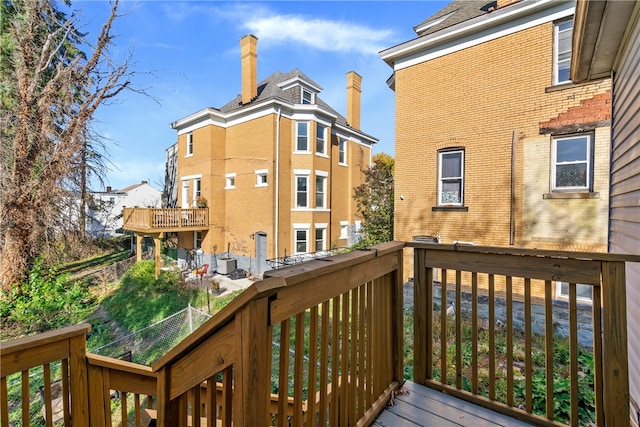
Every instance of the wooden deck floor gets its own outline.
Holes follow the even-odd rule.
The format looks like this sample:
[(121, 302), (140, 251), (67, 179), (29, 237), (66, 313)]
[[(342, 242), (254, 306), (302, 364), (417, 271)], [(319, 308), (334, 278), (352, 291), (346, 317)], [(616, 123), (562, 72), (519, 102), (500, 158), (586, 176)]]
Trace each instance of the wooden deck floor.
[(395, 397), (393, 406), (388, 406), (373, 424), (374, 426), (403, 427), (428, 426), (446, 427), (461, 426), (467, 427), (524, 426), (531, 426), (526, 423), (489, 410), (480, 406), (475, 405), (415, 383), (408, 381), (402, 387), (409, 392)]

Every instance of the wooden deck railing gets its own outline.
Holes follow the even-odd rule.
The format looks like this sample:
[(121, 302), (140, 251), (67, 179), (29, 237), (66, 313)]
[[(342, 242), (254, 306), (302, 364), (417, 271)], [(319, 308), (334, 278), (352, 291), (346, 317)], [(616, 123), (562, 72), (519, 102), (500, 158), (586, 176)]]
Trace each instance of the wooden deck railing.
[[(391, 242), (363, 251), (356, 251), (271, 272), (264, 280), (255, 283), (151, 367), (85, 353), (85, 338), (89, 325), (79, 325), (1, 344), (0, 420), (3, 426), (52, 425), (57, 418), (67, 425), (110, 426), (145, 426), (152, 417), (161, 426), (264, 425), (283, 426), (370, 425), (403, 380), (403, 321), (413, 320), (414, 381), (538, 425), (578, 425), (582, 415), (581, 392), (594, 403), (595, 425), (626, 425), (629, 419), (624, 278), (624, 258), (613, 255), (577, 254), (409, 243), (415, 249), (414, 314), (403, 319), (402, 242)], [(579, 321), (576, 283), (593, 285), (593, 345), (580, 345), (583, 318)], [(569, 282), (569, 300), (564, 305), (553, 302), (553, 283), (560, 280)], [(554, 410), (560, 400), (569, 402), (568, 419), (561, 419)], [(558, 348), (560, 330), (568, 330), (567, 352)], [(49, 391), (59, 378), (62, 391), (57, 407), (55, 398)], [(559, 355), (570, 362), (566, 372), (558, 372)], [(44, 410), (36, 402), (38, 385), (42, 385)], [(551, 378), (570, 387), (561, 389), (540, 378)], [(593, 382), (583, 389), (588, 368), (593, 371)], [(593, 368), (588, 367), (583, 354), (592, 354)], [(35, 371), (43, 373), (40, 381), (30, 378)]]
[[(414, 287), (414, 340), (415, 352), (414, 381), (537, 425), (613, 425), (628, 425), (629, 416), (624, 264), (625, 257), (605, 254), (559, 252), (409, 243), (414, 249), (415, 280)], [(576, 292), (577, 284), (591, 286), (592, 304), (579, 304)], [(555, 284), (559, 281), (568, 283), (568, 301), (555, 303)], [(579, 344), (589, 332), (591, 343)]]
[(177, 208), (173, 209), (167, 208), (129, 208), (125, 207), (123, 210), (123, 228), (135, 231), (145, 230), (154, 231), (176, 230), (188, 228), (199, 228), (208, 227), (208, 208), (191, 208), (185, 209)]
[[(158, 373), (158, 425), (187, 425), (189, 415), (195, 419), (206, 418), (210, 426), (214, 417), (223, 425), (350, 425), (370, 423), (385, 406), (391, 392), (402, 380), (401, 338), (402, 318), (402, 288), (401, 275), (402, 243), (390, 243), (369, 251), (358, 251), (325, 260), (319, 260), (272, 272), (269, 277), (246, 290), (224, 309), (153, 365), (153, 370)], [(197, 396), (202, 383), (222, 382), (223, 391), (222, 402), (212, 396), (206, 402)]]
[[(367, 251), (358, 251), (273, 272), (271, 276), (253, 285), (151, 367), (85, 353), (84, 335), (89, 331), (89, 325), (81, 325), (4, 344), (0, 352), (2, 359), (2, 426), (9, 425), (9, 412), (15, 412), (15, 405), (22, 405), (24, 415), (20, 425), (27, 426), (37, 414), (30, 413), (29, 404), (34, 393), (28, 379), (30, 370), (63, 358), (61, 378), (69, 378), (64, 387), (64, 424), (99, 426), (112, 425), (145, 426), (149, 418), (157, 418), (157, 425), (193, 426), (204, 425), (368, 425), (384, 409), (391, 393), (402, 381), (402, 243), (388, 243)], [(23, 396), (16, 404), (9, 394)], [(51, 406), (52, 397), (45, 397), (46, 406)]]

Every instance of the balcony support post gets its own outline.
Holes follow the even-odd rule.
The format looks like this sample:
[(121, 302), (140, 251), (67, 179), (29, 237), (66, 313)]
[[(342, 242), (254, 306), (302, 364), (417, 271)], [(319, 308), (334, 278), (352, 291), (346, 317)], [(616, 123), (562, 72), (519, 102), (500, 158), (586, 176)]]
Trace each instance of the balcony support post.
[(162, 233), (156, 233), (152, 235), (152, 236), (154, 240), (154, 245), (155, 251), (154, 249), (155, 259), (155, 276), (156, 280), (159, 278), (161, 265), (161, 240), (160, 240)]
[(142, 242), (144, 238), (144, 235), (139, 233), (135, 233), (136, 239), (136, 261), (138, 261), (138, 262), (142, 260)]
[(630, 419), (627, 332), (625, 262), (602, 261), (603, 339), (603, 390), (605, 419), (606, 425), (628, 425)]

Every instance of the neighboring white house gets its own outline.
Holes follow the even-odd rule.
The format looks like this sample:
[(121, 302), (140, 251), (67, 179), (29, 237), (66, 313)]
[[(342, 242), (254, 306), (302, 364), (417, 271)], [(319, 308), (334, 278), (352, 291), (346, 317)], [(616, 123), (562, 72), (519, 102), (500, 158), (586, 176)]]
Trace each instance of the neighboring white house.
[(147, 181), (143, 181), (139, 184), (135, 184), (120, 190), (113, 190), (108, 185), (105, 192), (92, 192), (90, 201), (87, 205), (87, 223), (86, 221), (87, 234), (93, 237), (110, 237), (118, 234), (122, 234), (123, 219), (122, 218), (123, 207), (144, 207), (146, 208), (161, 207), (162, 192), (149, 185)]

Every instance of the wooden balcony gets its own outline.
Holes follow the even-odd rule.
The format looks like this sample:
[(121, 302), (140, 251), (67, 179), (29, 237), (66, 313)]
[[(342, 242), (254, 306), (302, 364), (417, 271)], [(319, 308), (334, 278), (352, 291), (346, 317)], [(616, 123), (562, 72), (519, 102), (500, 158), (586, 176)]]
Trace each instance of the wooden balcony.
[(132, 231), (139, 233), (147, 233), (151, 234), (165, 232), (192, 231), (207, 230), (209, 225), (209, 221), (208, 208), (171, 209), (169, 208), (129, 208), (125, 207), (123, 210), (123, 228)]
[[(410, 425), (477, 425), (488, 411), (511, 422), (494, 425), (578, 425), (581, 407), (578, 382), (583, 378), (582, 353), (589, 352), (593, 358), (593, 382), (589, 399), (595, 415), (594, 426), (621, 426), (629, 423), (624, 261), (640, 262), (640, 256), (554, 252), (393, 242), (371, 248), (280, 269), (256, 283), (150, 367), (86, 353), (85, 338), (89, 325), (77, 325), (1, 344), (0, 420), (3, 426), (51, 424), (57, 416), (65, 425), (98, 426), (146, 426), (152, 418), (161, 426), (293, 426)], [(554, 333), (560, 327), (568, 330), (568, 397), (549, 380), (543, 386), (543, 411), (536, 410), (534, 373), (551, 379), (560, 375), (555, 362)], [(592, 346), (580, 346), (576, 283), (592, 286)], [(408, 246), (414, 248), (414, 287), (402, 283), (402, 255)], [(34, 410), (37, 392), (28, 380), (34, 371), (42, 372), (44, 411)], [(552, 305), (552, 286), (559, 280), (568, 282), (569, 296), (566, 304)], [(414, 324), (408, 354), (404, 354), (406, 307)], [(569, 419), (557, 420), (553, 409), (561, 397), (569, 404)], [(413, 360), (413, 384), (403, 385), (405, 355)], [(536, 335), (542, 337), (544, 355), (535, 355), (531, 347)], [(62, 392), (58, 400), (50, 392), (52, 382), (60, 380)], [(478, 366), (487, 366), (489, 382), (479, 381)], [(505, 325), (500, 343), (494, 325), (500, 317)], [(488, 333), (488, 347), (481, 347), (478, 334)], [(403, 302), (403, 293), (412, 288), (413, 298)], [(499, 310), (497, 301), (506, 302), (505, 314)], [(443, 405), (453, 410), (435, 415)], [(9, 414), (20, 419), (10, 425)], [(535, 364), (541, 361), (544, 367), (536, 371)]]

